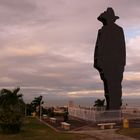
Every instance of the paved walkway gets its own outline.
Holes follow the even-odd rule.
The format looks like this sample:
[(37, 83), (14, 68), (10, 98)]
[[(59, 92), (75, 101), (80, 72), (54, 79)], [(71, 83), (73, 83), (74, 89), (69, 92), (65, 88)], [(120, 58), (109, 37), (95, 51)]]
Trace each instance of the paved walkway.
[[(106, 140), (104, 139), (109, 140), (139, 140), (137, 139), (126, 136), (120, 135), (115, 133), (116, 129), (107, 129), (105, 130), (95, 130), (81, 131), (71, 131), (69, 132), (75, 133), (86, 134), (92, 136), (96, 138), (96, 140)], [(95, 140), (91, 138), (86, 138), (88, 139), (82, 139), (85, 140)]]
[[(139, 140), (137, 139), (126, 136), (118, 134), (114, 131), (116, 131), (116, 129), (110, 129), (100, 130), (96, 130), (98, 129), (93, 127), (87, 126), (86, 126), (81, 129), (83, 130), (75, 131), (68, 131), (66, 132), (73, 133), (85, 134), (87, 135), (92, 137), (93, 138), (88, 137), (90, 138), (84, 138), (79, 140)], [(59, 132), (59, 131), (50, 125), (47, 124), (47, 123), (43, 121), (41, 122), (49, 126), (57, 132)]]

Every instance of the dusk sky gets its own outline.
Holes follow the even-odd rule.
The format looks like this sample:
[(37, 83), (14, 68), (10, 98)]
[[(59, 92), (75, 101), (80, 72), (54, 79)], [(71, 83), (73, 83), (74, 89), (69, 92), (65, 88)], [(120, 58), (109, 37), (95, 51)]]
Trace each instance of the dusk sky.
[(42, 95), (48, 98), (56, 98), (71, 97), (75, 98), (82, 97), (103, 97), (103, 84), (96, 69), (93, 68), (93, 58), (98, 29), (103, 25), (97, 20), (97, 16), (109, 7), (113, 7), (116, 15), (120, 17), (120, 18), (116, 23), (123, 27), (126, 41), (127, 57), (127, 64), (125, 70), (123, 84), (123, 96), (132, 98), (136, 97), (140, 98), (140, 0), (0, 0), (0, 88), (12, 88), (20, 86), (23, 94), (26, 99), (31, 99), (35, 96)]

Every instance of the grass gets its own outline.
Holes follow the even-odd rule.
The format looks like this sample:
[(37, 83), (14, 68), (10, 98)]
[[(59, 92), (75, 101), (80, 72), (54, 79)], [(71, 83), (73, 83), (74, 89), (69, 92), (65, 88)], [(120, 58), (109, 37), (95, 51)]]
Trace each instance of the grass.
[(123, 129), (117, 130), (117, 133), (123, 135), (129, 136), (135, 138), (140, 139), (140, 128), (129, 128), (127, 129)]
[(77, 134), (64, 133), (60, 133), (56, 132), (47, 126), (39, 122), (37, 119), (33, 118), (29, 118), (25, 120), (25, 123), (23, 127), (22, 128), (21, 132), (19, 134), (7, 135), (2, 134), (0, 130), (0, 140), (75, 140), (79, 139), (78, 140), (82, 139), (83, 140), (87, 138), (93, 138), (87, 135)]

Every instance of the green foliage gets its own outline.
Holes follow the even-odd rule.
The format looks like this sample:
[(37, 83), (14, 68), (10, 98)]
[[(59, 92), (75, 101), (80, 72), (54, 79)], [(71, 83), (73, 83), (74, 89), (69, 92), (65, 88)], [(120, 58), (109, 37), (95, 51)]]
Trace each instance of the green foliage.
[[(34, 99), (31, 103), (27, 104), (26, 105), (26, 116), (31, 116), (33, 112), (37, 112), (36, 113), (39, 117), (40, 113), (40, 105), (44, 104), (43, 103), (42, 98), (42, 96), (37, 96), (39, 97), (35, 97)], [(47, 113), (46, 108), (45, 110), (42, 106), (42, 114), (47, 114), (46, 111)]]
[(94, 106), (97, 107), (104, 107), (105, 99), (101, 100), (99, 99), (98, 98), (95, 102)]
[(69, 133), (63, 132), (65, 133), (60, 132), (56, 132), (52, 129), (42, 123), (39, 122), (36, 118), (28, 117), (27, 117), (24, 122), (24, 126), (22, 128), (21, 133), (12, 135), (5, 135), (1, 134), (1, 130), (0, 133), (0, 140), (79, 140), (83, 139), (81, 140), (91, 139), (91, 140), (95, 138), (88, 135), (80, 134)]
[(42, 96), (38, 96), (40, 97), (35, 97), (33, 101), (32, 100), (31, 104), (36, 107), (40, 105), (42, 100)]
[(52, 107), (50, 108), (48, 108), (48, 116), (50, 117), (54, 117), (54, 108)]
[(31, 116), (34, 111), (34, 106), (33, 108), (32, 104), (26, 104), (26, 116)]
[(42, 107), (42, 114), (48, 114), (48, 110), (46, 108)]
[(22, 94), (18, 94), (18, 93), (20, 90), (20, 88), (17, 88), (13, 90), (3, 89), (0, 91), (0, 125), (4, 133), (14, 133), (19, 132), (21, 124), (22, 124), (22, 120), (24, 115), (24, 102), (22, 98)]
[[(43, 104), (42, 97), (43, 96), (38, 96), (40, 97), (35, 97), (33, 101), (31, 103), (32, 109), (33, 107), (33, 112), (37, 112), (35, 113), (38, 114), (39, 117), (40, 107), (40, 105)], [(38, 109), (37, 110), (37, 108), (38, 108)]]
[(68, 111), (65, 111), (63, 116), (64, 118), (64, 122), (67, 122), (68, 120), (68, 113), (69, 115)]

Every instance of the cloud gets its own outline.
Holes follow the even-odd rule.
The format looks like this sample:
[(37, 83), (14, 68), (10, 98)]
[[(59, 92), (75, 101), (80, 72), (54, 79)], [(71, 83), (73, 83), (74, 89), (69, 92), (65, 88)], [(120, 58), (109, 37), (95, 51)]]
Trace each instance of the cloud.
[[(129, 53), (131, 52), (132, 53), (128, 55), (130, 55), (136, 56), (134, 57), (140, 56), (140, 54), (136, 52), (140, 51), (140, 46), (139, 48), (140, 40), (140, 35), (138, 36), (136, 36), (130, 39), (127, 45), (127, 48), (128, 46), (130, 50)], [(135, 54), (136, 55), (134, 55), (134, 54)]]
[(36, 5), (35, 7), (34, 3), (30, 3), (29, 0), (20, 1), (16, 0), (11, 1), (7, 0), (0, 0), (1, 6), (0, 4), (0, 9), (1, 25), (5, 26), (6, 25), (10, 26), (12, 25), (19, 24), (23, 24), (23, 21), (25, 24), (25, 21), (29, 21), (30, 19), (32, 17), (35, 16), (36, 10)]
[(1, 46), (0, 57), (0, 71), (1, 69), (0, 78), (0, 87), (14, 87), (21, 86), (24, 95), (28, 98), (41, 94), (47, 94), (48, 98), (65, 97), (74, 96), (72, 97), (103, 96), (103, 92), (98, 94), (98, 91), (103, 91), (103, 85), (98, 73), (93, 67), (93, 57), (95, 44), (98, 30), (102, 25), (97, 19), (100, 13), (104, 11), (108, 6), (112, 6), (114, 8), (115, 12), (120, 18), (117, 23), (124, 28), (127, 45), (127, 61), (126, 72), (124, 76), (123, 89), (125, 95), (133, 93), (139, 93), (139, 74), (140, 66), (139, 57), (140, 51), (139, 47), (140, 41), (140, 33), (139, 31), (140, 27), (138, 23), (140, 22), (139, 16), (140, 12), (139, 6), (140, 2), (136, 0), (123, 0), (111, 1), (101, 0), (97, 1), (93, 0), (73, 0), (69, 1), (63, 0), (26, 0), (22, 1), (16, 0), (8, 1), (10, 0), (0, 0), (0, 14), (1, 18), (0, 29), (0, 42)]
[(126, 71), (124, 80), (133, 81), (140, 81), (140, 72), (134, 72), (136, 73), (132, 72), (127, 72)]
[(12, 83), (16, 82), (16, 80), (8, 77), (0, 77), (0, 82), (7, 83)]
[(28, 48), (26, 47), (17, 47), (11, 48), (13, 47), (7, 47), (2, 50), (2, 55), (7, 56), (18, 56), (16, 57), (21, 56), (27, 57), (25, 56), (39, 55), (44, 54), (46, 52), (45, 48), (38, 47), (34, 46), (28, 46)]
[(82, 90), (84, 91), (81, 90), (79, 91), (75, 91), (69, 92), (67, 93), (69, 97), (92, 97), (96, 95), (94, 94), (102, 94), (105, 92), (102, 90)]

